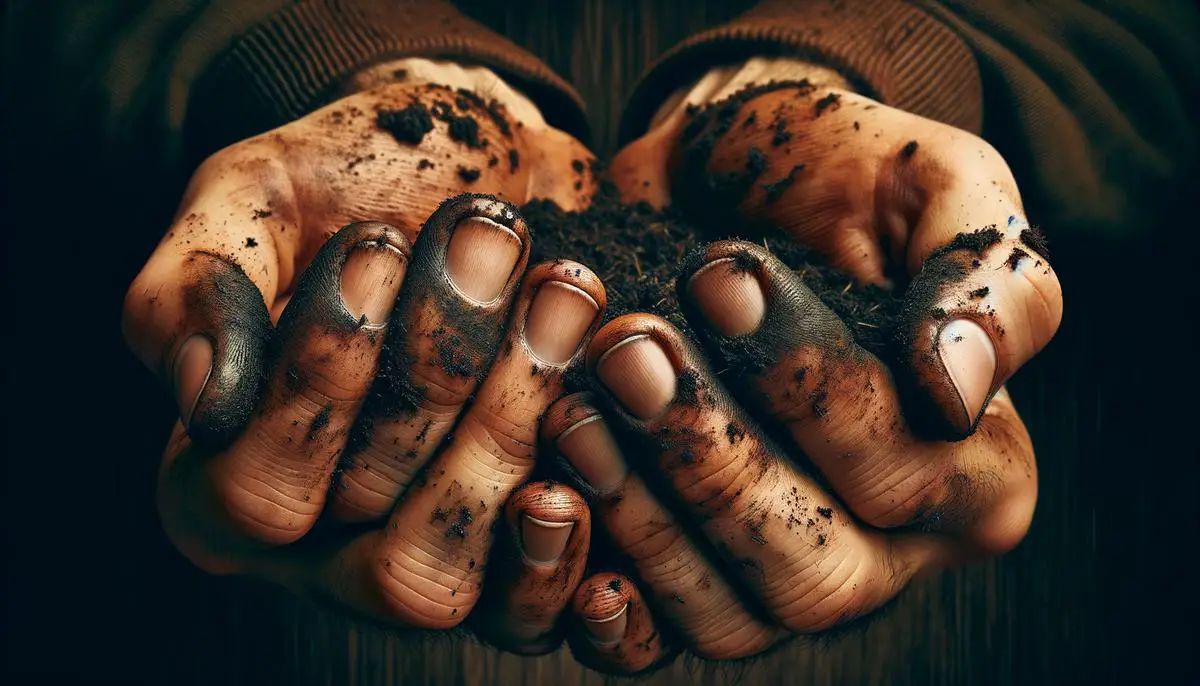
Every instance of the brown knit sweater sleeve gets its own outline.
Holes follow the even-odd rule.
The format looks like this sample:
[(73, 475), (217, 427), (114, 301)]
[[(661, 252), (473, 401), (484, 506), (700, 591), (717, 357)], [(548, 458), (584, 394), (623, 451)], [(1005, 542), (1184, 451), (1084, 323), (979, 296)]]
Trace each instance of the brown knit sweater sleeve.
[(766, 0), (730, 23), (691, 37), (665, 54), (636, 87), (622, 124), (622, 137), (627, 141), (641, 134), (656, 108), (674, 91), (711, 68), (756, 56), (798, 56), (839, 70), (859, 91), (893, 106), (980, 134), (999, 149), (1014, 170), (1030, 215), (1053, 234), (1122, 235), (1155, 225), (1168, 195), (1195, 171), (1197, 143), (1196, 93), (1200, 91), (1200, 13), (1193, 2), (1126, 0), (1034, 0), (1016, 3), (1004, 0)]
[(194, 87), (188, 118), (188, 148), (202, 151), (290, 121), (336, 98), (347, 77), (378, 62), (399, 57), (444, 58), (488, 67), (524, 93), (538, 105), (549, 124), (580, 137), (587, 133), (583, 102), (574, 90), (533, 55), (454, 9), (448, 2), (421, 0), (302, 0), (288, 4), (250, 27), (201, 75)]
[(585, 116), (579, 95), (536, 57), (439, 0), (170, 0), (93, 2), (89, 0), (48, 0), (34, 3), (16, 3), (11, 14), (12, 40), (4, 52), (17, 64), (9, 73), (20, 77), (14, 85), (42, 110), (33, 124), (101, 147), (104, 159), (130, 173), (145, 174), (145, 183), (186, 172), (206, 155), (223, 146), (293, 120), (337, 97), (342, 82), (359, 70), (399, 57), (439, 58), (487, 67), (536, 102), (548, 123), (581, 137), (585, 132)]

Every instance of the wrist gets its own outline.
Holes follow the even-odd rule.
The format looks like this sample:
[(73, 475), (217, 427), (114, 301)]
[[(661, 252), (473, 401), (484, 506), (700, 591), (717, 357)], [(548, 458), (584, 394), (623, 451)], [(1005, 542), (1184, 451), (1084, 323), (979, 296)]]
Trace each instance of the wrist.
[(451, 61), (414, 57), (406, 57), (377, 63), (355, 73), (345, 81), (339, 93), (339, 97), (396, 83), (405, 83), (413, 85), (436, 84), (469, 91), (489, 100), (494, 100), (504, 107), (514, 120), (534, 129), (546, 128), (545, 120), (537, 106), (525, 95), (513, 88), (490, 69), (480, 66), (464, 66)]

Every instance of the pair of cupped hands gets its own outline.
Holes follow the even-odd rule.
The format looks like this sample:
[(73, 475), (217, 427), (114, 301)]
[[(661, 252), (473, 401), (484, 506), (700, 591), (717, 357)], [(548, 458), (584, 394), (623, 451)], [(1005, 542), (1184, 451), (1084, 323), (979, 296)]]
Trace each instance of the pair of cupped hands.
[[(768, 227), (812, 246), (865, 284), (908, 280), (904, 357), (890, 366), (857, 345), (848, 328), (761, 244), (719, 240), (691, 255), (676, 283), (694, 340), (652, 314), (633, 313), (605, 322), (605, 287), (587, 265), (564, 261), (528, 264), (535, 233), (514, 207), (536, 197), (581, 210), (596, 188), (589, 151), (533, 114), (490, 108), (447, 87), (411, 82), (375, 84), (276, 130), (217, 151), (196, 171), (171, 228), (127, 293), (123, 324), (128, 343), (178, 400), (180, 416), (161, 463), (157, 500), (164, 528), (179, 551), (207, 572), (256, 576), (397, 628), (448, 629), (462, 624), (493, 645), (522, 654), (546, 653), (567, 639), (580, 662), (608, 673), (636, 673), (664, 663), (683, 649), (713, 660), (758, 655), (794, 635), (820, 633), (873, 611), (919, 576), (1013, 548), (1028, 530), (1036, 500), (1036, 467), (1030, 438), (1002, 384), (1055, 334), (1063, 312), (1059, 282), (1030, 235), (1013, 176), (999, 153), (973, 134), (874, 102), (839, 83), (785, 86), (706, 112), (686, 105), (719, 102), (754, 76), (734, 69), (713, 72), (614, 159), (607, 172), (626, 200), (665, 205), (699, 164), (714, 178), (757, 172), (734, 202), (715, 191), (702, 211), (739, 227)], [(413, 103), (462, 108), (480, 127), (474, 143), (440, 117), (416, 144), (379, 127), (378, 111), (402, 111)], [(564, 396), (564, 371), (582, 364), (593, 390)], [(686, 201), (706, 203), (703, 188)]]

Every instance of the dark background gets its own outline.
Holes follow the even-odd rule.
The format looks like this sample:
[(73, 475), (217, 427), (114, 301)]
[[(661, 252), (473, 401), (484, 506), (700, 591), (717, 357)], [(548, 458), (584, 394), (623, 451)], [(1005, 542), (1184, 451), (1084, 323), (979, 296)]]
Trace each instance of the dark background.
[[(253, 581), (206, 578), (173, 552), (158, 528), (152, 501), (154, 472), (173, 411), (144, 370), (125, 351), (118, 332), (121, 296), (171, 215), (177, 196), (114, 202), (122, 176), (92, 160), (87, 141), (38, 130), (39, 104), (10, 91), (3, 96), (5, 277), (4, 434), (6, 459), (6, 669), (13, 683), (48, 683), (68, 675), (73, 681), (164, 684), (371, 683), (603, 683), (576, 665), (566, 650), (538, 659), (521, 659), (463, 642), (416, 643), (353, 624)], [(746, 683), (893, 684), (1195, 681), (1197, 469), (1192, 286), (1185, 280), (1196, 264), (1188, 249), (1198, 223), (1181, 205), (1163, 224), (1129, 227), (1129, 239), (1102, 243), (1089, 236), (1059, 236), (1046, 225), (1065, 290), (1066, 318), (1056, 341), (1010, 384), (1038, 448), (1041, 492), (1033, 527), (1023, 545), (1001, 560), (943, 575), (912, 587), (886, 617), (834, 642), (800, 643), (750, 665), (713, 668), (679, 662), (650, 679), (649, 683), (722, 683), (739, 674)], [(649, 61), (676, 41), (740, 12), (748, 1), (552, 2), (503, 3), (458, 2), (464, 10), (529, 48), (575, 84), (590, 104), (598, 153), (612, 153), (622, 99)]]

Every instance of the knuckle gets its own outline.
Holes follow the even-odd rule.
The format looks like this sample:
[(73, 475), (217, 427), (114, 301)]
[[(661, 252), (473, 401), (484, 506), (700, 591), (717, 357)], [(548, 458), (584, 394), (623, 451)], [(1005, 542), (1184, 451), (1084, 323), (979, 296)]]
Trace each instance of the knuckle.
[(474, 376), (452, 376), (445, 373), (437, 363), (431, 362), (426, 364), (416, 364), (411, 367), (410, 384), (417, 395), (416, 402), (417, 407), (428, 410), (439, 410), (462, 407), (477, 384)]
[(185, 488), (179, 481), (177, 473), (160, 480), (155, 499), (157, 511), (164, 533), (175, 549), (195, 566), (207, 574), (219, 576), (239, 574), (244, 571), (243, 563), (221, 548), (222, 537), (207, 534), (214, 528), (214, 523), (190, 507), (189, 496), (180, 490)]
[(672, 579), (687, 573), (686, 556), (689, 546), (679, 527), (672, 522), (649, 520), (633, 524), (628, 528), (624, 547), (627, 554), (636, 561), (646, 574), (665, 579)]
[(951, 468), (930, 481), (923, 491), (913, 518), (921, 527), (935, 531), (952, 531), (961, 530), (977, 519), (978, 515), (989, 503), (994, 502), (1000, 486), (996, 475), (981, 470), (971, 474), (957, 468)]
[(469, 416), (472, 420), (465, 428), (479, 445), (483, 446), (487, 452), (501, 462), (523, 469), (531, 464), (535, 446), (536, 419), (532, 417), (523, 418), (509, 417), (505, 411), (498, 411), (486, 405), (479, 405), (474, 408)]
[(833, 567), (817, 581), (807, 586), (792, 586), (789, 581), (795, 577), (788, 575), (789, 589), (774, 602), (776, 618), (783, 627), (792, 633), (812, 633), (824, 631), (863, 614), (869, 604), (866, 592), (870, 582), (861, 578), (860, 565), (852, 556), (847, 556), (838, 563), (832, 565), (827, 559), (822, 567)]
[[(371, 567), (372, 580), (376, 588), (380, 604), (379, 612), (389, 620), (404, 625), (422, 629), (435, 630), (455, 628), (461, 624), (474, 604), (476, 593), (458, 593), (459, 582), (427, 565), (423, 564), (402, 545), (387, 544), (385, 539), (384, 549), (378, 551)], [(451, 602), (438, 601), (439, 597)]]
[(691, 651), (701, 658), (711, 660), (731, 660), (747, 658), (762, 652), (775, 641), (770, 629), (755, 622), (747, 622), (743, 624), (743, 630), (730, 633), (726, 628), (732, 618), (721, 617), (714, 630), (693, 638)]
[(252, 472), (242, 471), (225, 478), (218, 478), (214, 484), (214, 491), (218, 504), (238, 533), (262, 544), (277, 546), (294, 543), (304, 536), (315, 524), (319, 510), (309, 503), (307, 495), (297, 497), (289, 493), (280, 485), (269, 483), (268, 478)]
[(316, 363), (310, 361), (289, 367), (284, 370), (284, 383), (293, 386), (300, 381), (299, 394), (307, 403), (319, 408), (331, 403), (338, 404), (357, 402), (366, 394), (372, 378), (361, 362), (348, 359), (352, 351), (348, 350), (341, 353), (333, 353), (327, 361)]
[[(885, 476), (866, 475), (842, 492), (848, 506), (861, 521), (874, 528), (887, 529), (908, 526), (918, 523), (929, 526), (935, 523), (942, 524), (954, 520), (949, 511), (951, 488), (962, 490), (963, 480), (956, 480), (954, 472), (948, 472), (936, 464), (920, 466), (913, 470), (898, 467)], [(901, 458), (885, 450), (871, 457), (869, 462), (880, 464), (896, 464)]]
[(385, 516), (393, 505), (401, 489), (400, 483), (396, 479), (386, 476), (380, 477), (377, 469), (365, 470), (357, 465), (344, 469), (333, 497), (335, 506), (331, 514), (341, 521), (372, 521)]

